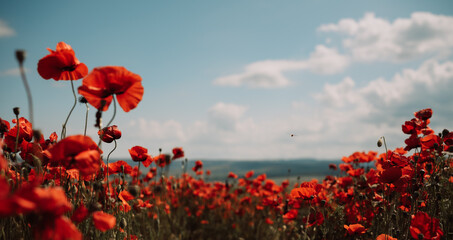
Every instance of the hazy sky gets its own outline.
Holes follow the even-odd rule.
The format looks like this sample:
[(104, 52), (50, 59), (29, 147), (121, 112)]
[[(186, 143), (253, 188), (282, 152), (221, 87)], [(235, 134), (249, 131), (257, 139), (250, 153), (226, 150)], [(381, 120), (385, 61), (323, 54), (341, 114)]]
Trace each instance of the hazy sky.
[[(1, 1), (0, 9), (0, 117), (9, 121), (14, 118), (12, 107), (21, 107), (23, 116), (28, 117), (27, 99), (14, 56), (15, 49), (27, 50), (25, 65), (34, 101), (35, 128), (41, 129), (46, 138), (54, 131), (60, 135), (62, 125), (73, 103), (70, 83), (65, 81), (43, 80), (37, 72), (37, 62), (61, 41), (71, 44), (78, 59), (91, 68), (108, 65), (123, 66), (142, 77), (145, 93), (137, 108), (127, 113), (119, 108), (114, 123), (124, 133), (112, 158), (129, 158), (128, 149), (135, 145), (146, 147), (153, 156), (161, 147), (165, 153), (177, 146), (183, 147), (188, 158), (259, 159), (312, 157), (320, 159), (338, 159), (355, 151), (381, 150), (375, 146), (379, 137), (386, 136), (390, 148), (402, 146), (405, 136), (401, 131), (401, 124), (413, 117), (413, 111), (429, 107), (434, 111), (431, 127), (437, 132), (453, 127), (453, 1), (247, 1), (239, 0), (217, 1)], [(68, 124), (68, 135), (83, 134), (85, 106), (78, 104)], [(96, 130), (93, 126), (95, 109), (91, 106), (89, 120), (89, 135), (96, 139)], [(113, 107), (104, 114), (104, 124), (111, 118)], [(110, 151), (114, 144), (103, 144), (104, 151)], [(77, 80), (75, 86), (80, 87), (82, 80)]]

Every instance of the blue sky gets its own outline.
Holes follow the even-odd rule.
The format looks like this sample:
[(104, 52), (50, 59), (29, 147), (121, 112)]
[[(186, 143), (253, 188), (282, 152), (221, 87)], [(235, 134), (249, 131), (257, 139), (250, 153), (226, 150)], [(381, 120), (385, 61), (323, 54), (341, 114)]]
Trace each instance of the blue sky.
[[(145, 94), (137, 108), (127, 113), (119, 111), (114, 122), (123, 132), (118, 149), (112, 154), (112, 158), (127, 158), (129, 148), (135, 145), (146, 147), (154, 155), (160, 147), (166, 152), (177, 146), (183, 147), (188, 158), (244, 159), (264, 159), (310, 157), (321, 159), (337, 159), (356, 151), (378, 150), (375, 141), (384, 134), (391, 148), (402, 146), (405, 137), (401, 131), (401, 124), (412, 117), (413, 112), (426, 107), (434, 108), (432, 127), (438, 132), (451, 127), (453, 78), (453, 3), (449, 1), (158, 1), (137, 1), (125, 5), (123, 1), (27, 2), (1, 1), (0, 13), (0, 117), (10, 121), (14, 116), (11, 109), (16, 106), (21, 107), (23, 116), (28, 117), (27, 100), (14, 57), (16, 48), (28, 51), (25, 65), (34, 101), (35, 125), (47, 137), (54, 131), (60, 134), (62, 125), (72, 105), (72, 94), (69, 82), (42, 79), (36, 71), (37, 62), (48, 53), (46, 48), (55, 49), (57, 42), (64, 41), (72, 46), (78, 59), (91, 68), (110, 65), (123, 66), (142, 77)], [(83, 134), (85, 107), (78, 104), (68, 124), (68, 134)], [(95, 138), (94, 111), (91, 107), (89, 122), (89, 135)], [(106, 123), (113, 113), (110, 109), (104, 114)], [(104, 144), (105, 152), (113, 147), (108, 144)], [(82, 84), (80, 80), (75, 82), (76, 88)]]

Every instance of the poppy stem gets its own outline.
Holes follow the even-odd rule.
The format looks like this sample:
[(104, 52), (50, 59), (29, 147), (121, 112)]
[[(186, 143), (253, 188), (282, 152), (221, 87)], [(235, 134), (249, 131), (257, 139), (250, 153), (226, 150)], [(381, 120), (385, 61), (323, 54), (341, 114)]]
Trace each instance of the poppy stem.
[(107, 127), (111, 126), (110, 125), (113, 121), (116, 115), (116, 102), (115, 97), (111, 97), (113, 98), (113, 105), (114, 109), (113, 107), (114, 110), (113, 115), (111, 119), (106, 126)]
[(109, 153), (106, 160), (107, 164), (106, 174), (107, 176), (107, 196), (109, 193), (109, 167), (108, 169), (109, 162), (109, 158), (112, 152), (116, 150), (117, 146), (117, 143), (115, 139), (113, 140), (115, 145), (114, 146), (114, 147)]
[(16, 134), (15, 145), (13, 161), (16, 162), (17, 156), (17, 152), (19, 140), (19, 135), (20, 131), (19, 124), (19, 114), (15, 114), (16, 116)]
[(388, 160), (388, 155), (387, 157), (388, 151), (385, 138), (384, 136), (380, 137), (384, 140), (383, 141), (385, 149), (386, 160)]
[(71, 80), (71, 84), (72, 90), (74, 97), (74, 103), (68, 115), (64, 124), (63, 125), (61, 135), (61, 139), (64, 139), (66, 136), (66, 126), (69, 119), (77, 103), (77, 99), (76, 94), (74, 88), (73, 80)]
[[(33, 123), (34, 123), (33, 112), (33, 107), (32, 96), (31, 92), (27, 79), (26, 80), (25, 70), (23, 66), (23, 58), (21, 62), (18, 57), (19, 66), (22, 80), (25, 87), (26, 92), (28, 101), (29, 111), (29, 115), (30, 121), (32, 124), (32, 126), (34, 126)], [(21, 50), (17, 50), (19, 51), (16, 51), (16, 56), (18, 55)]]
[(139, 182), (140, 168), (140, 163), (141, 163), (139, 160), (138, 164), (137, 177), (137, 185)]
[(85, 121), (84, 132), (84, 136), (86, 136), (87, 126), (88, 119), (89, 107), (87, 103), (85, 103), (86, 107), (86, 116)]

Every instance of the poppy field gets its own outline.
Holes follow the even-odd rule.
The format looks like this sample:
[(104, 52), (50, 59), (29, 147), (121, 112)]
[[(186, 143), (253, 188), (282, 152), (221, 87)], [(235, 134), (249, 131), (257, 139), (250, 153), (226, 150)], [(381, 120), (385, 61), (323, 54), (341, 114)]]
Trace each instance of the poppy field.
[[(226, 179), (222, 182), (209, 181), (210, 170), (204, 168), (202, 160), (189, 161), (182, 147), (174, 147), (169, 154), (150, 155), (146, 146), (128, 146), (130, 158), (125, 161), (110, 161), (110, 157), (123, 133), (115, 123), (115, 114), (126, 114), (139, 104), (144, 94), (141, 76), (121, 66), (94, 67), (91, 71), (79, 60), (69, 44), (61, 42), (37, 63), (37, 70), (42, 79), (68, 82), (72, 87), (74, 100), (62, 128), (45, 137), (33, 124), (33, 104), (24, 71), (22, 75), (29, 100), (28, 118), (17, 107), (12, 106), (11, 116), (0, 116), (0, 239), (172, 239), (375, 239), (379, 240), (406, 239), (453, 239), (453, 133), (446, 129), (430, 129), (430, 119), (436, 115), (430, 108), (418, 110), (402, 124), (402, 132), (408, 136), (400, 148), (387, 149), (385, 137), (376, 139), (380, 151), (356, 152), (342, 158), (342, 164), (329, 164), (332, 174), (321, 181), (296, 182), (284, 181), (278, 184), (264, 174), (258, 175), (251, 169), (243, 176), (225, 172)], [(85, 122), (85, 129), (80, 129), (80, 134), (66, 136), (66, 126), (78, 102), (90, 106), (95, 108), (96, 122)], [(170, 164), (182, 164), (180, 175), (169, 176)], [(86, 135), (87, 127), (97, 127), (98, 138), (94, 139)], [(25, 52), (16, 50), (16, 57), (22, 70)], [(105, 111), (113, 111), (112, 119), (102, 119)], [(72, 81), (82, 81), (82, 85), (76, 90)], [(125, 112), (117, 113), (117, 104)], [(130, 166), (131, 160), (137, 164)]]

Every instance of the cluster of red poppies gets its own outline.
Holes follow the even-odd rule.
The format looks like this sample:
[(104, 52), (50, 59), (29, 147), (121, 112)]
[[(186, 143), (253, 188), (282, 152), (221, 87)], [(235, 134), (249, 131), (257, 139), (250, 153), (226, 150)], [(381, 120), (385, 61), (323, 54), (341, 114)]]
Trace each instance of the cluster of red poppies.
[[(433, 110), (427, 109), (416, 112), (413, 119), (404, 123), (402, 131), (410, 135), (404, 147), (379, 153), (373, 151), (356, 153), (342, 158), (342, 165), (329, 164), (330, 168), (338, 173), (334, 176), (327, 176), (321, 181), (315, 180), (295, 184), (291, 190), (288, 179), (278, 184), (263, 174), (256, 176), (252, 170), (241, 177), (232, 172), (226, 174), (225, 182), (209, 182), (210, 170), (204, 170), (202, 161), (196, 161), (191, 169), (182, 148), (174, 148), (170, 154), (151, 155), (142, 145), (129, 148), (130, 160), (139, 163), (133, 167), (125, 161), (108, 162), (110, 153), (106, 157), (100, 146), (101, 142), (117, 144), (122, 134), (115, 124), (101, 128), (101, 113), (117, 102), (126, 113), (135, 108), (142, 98), (144, 92), (139, 75), (130, 72), (123, 67), (98, 67), (89, 72), (87, 66), (79, 61), (68, 44), (62, 42), (38, 62), (38, 72), (44, 79), (67, 80), (84, 79), (78, 91), (87, 102), (97, 109), (98, 144), (86, 135), (59, 136), (54, 132), (47, 139), (33, 128), (32, 124), (15, 110), (16, 118), (9, 122), (0, 118), (0, 213), (1, 239), (220, 239), (448, 239), (453, 237), (453, 205), (450, 201), (453, 197), (453, 132), (444, 129), (439, 135), (428, 127)], [(182, 163), (181, 175), (169, 177), (169, 165), (180, 159)], [(378, 140), (378, 146), (385, 144), (385, 138)]]

